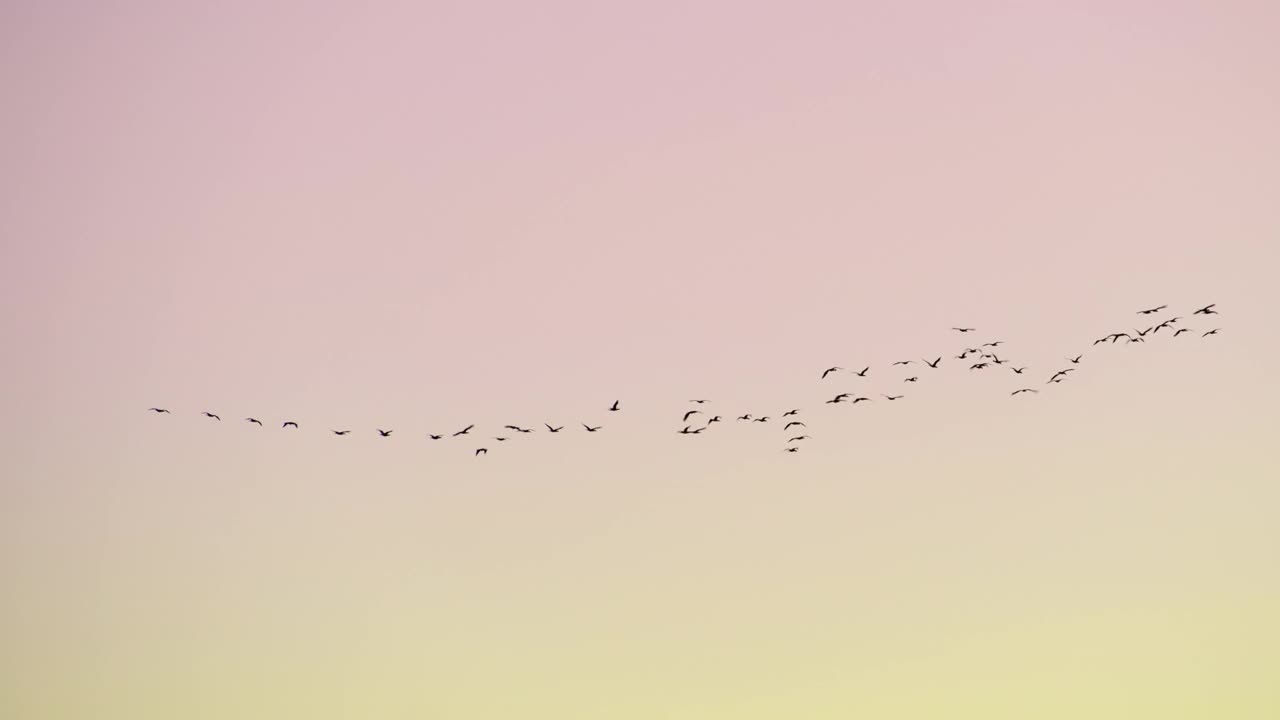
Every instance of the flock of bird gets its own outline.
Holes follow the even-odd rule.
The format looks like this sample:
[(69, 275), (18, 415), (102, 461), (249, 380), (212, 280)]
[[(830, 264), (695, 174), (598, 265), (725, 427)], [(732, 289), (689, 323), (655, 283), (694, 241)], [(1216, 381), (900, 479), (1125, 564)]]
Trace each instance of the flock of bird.
[[(979, 344), (975, 347), (963, 347), (953, 359), (963, 362), (972, 361), (968, 368), (971, 372), (1006, 366), (1015, 375), (1022, 376), (1029, 368), (1025, 366), (1020, 367), (998, 354), (1005, 342), (997, 340)], [(1187, 327), (1174, 327), (1185, 318), (1174, 316), (1141, 330), (1110, 333), (1094, 341), (1093, 346), (1106, 343), (1114, 344), (1123, 338), (1126, 344), (1143, 343), (1159, 335), (1161, 330), (1170, 330), (1166, 337), (1176, 338), (1185, 333), (1199, 332)], [(710, 401), (706, 399), (689, 400), (694, 407), (683, 411), (677, 435), (700, 435), (724, 420), (722, 416), (702, 409)], [(781, 452), (798, 453), (802, 441), (813, 439), (807, 433), (808, 425), (799, 418), (802, 408), (793, 408), (781, 413), (777, 419), (788, 438)], [(1068, 366), (1051, 374), (1044, 385), (1055, 385), (1066, 381), (1082, 362), (1085, 355), (1065, 356)], [(819, 380), (824, 381), (843, 374), (866, 379), (872, 367), (854, 370), (832, 365), (821, 371)], [(831, 405), (873, 402), (873, 398), (842, 391), (824, 402)], [(909, 367), (918, 363), (931, 371), (940, 369), (944, 357), (940, 355), (932, 359), (894, 361), (889, 367)], [(510, 433), (491, 436), (495, 442), (508, 442), (512, 433), (525, 434), (535, 432), (533, 428), (508, 423), (501, 429)], [(771, 416), (747, 413), (736, 417), (736, 423), (765, 424), (775, 419)], [(1217, 316), (1216, 303), (1192, 311), (1191, 316)], [(1159, 314), (1168, 309), (1167, 304), (1140, 310), (1136, 314), (1146, 317)], [(468, 437), (477, 425), (471, 424), (451, 434), (451, 438)], [(1038, 394), (1040, 389), (1033, 387), (1021, 387), (1012, 391), (1010, 395)], [(880, 397), (889, 402), (902, 400), (906, 395), (881, 393)], [(281, 429), (301, 430), (297, 421), (287, 420), (281, 424)], [(603, 426), (580, 423), (585, 432), (596, 433), (602, 430)], [(971, 327), (952, 327), (952, 331), (964, 336), (977, 330)], [(206, 410), (201, 413), (204, 418), (219, 422), (223, 421), (220, 415)], [(548, 433), (560, 433), (567, 427), (543, 423)], [(1219, 334), (1220, 328), (1215, 328), (1199, 333), (1202, 339)], [(911, 375), (901, 378), (902, 383), (919, 383), (920, 375)], [(474, 449), (473, 456), (488, 455), (489, 447), (481, 446)], [(381, 438), (391, 438), (393, 430), (375, 428)], [(254, 417), (246, 417), (242, 421), (262, 427), (264, 422)], [(151, 407), (148, 412), (159, 414), (172, 414), (167, 408)], [(621, 412), (620, 401), (616, 400), (606, 409), (610, 412)], [(335, 436), (348, 436), (351, 429), (329, 430)], [(442, 440), (446, 435), (429, 433), (427, 437), (434, 441)], [(689, 423), (696, 416), (701, 416), (696, 426)]]

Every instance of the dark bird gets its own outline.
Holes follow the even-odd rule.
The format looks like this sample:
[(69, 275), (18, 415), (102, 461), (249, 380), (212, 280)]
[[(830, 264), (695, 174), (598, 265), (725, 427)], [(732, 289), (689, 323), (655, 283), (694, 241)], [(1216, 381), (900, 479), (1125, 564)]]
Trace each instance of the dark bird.
[(618, 411), (619, 409), (619, 401), (615, 400), (615, 402), (610, 406), (609, 411)]
[(856, 405), (858, 402), (867, 401), (871, 401), (870, 398), (862, 397), (856, 397), (858, 398), (854, 398), (851, 402)]
[(898, 395), (894, 396), (890, 395), (882, 395), (882, 396), (891, 401), (903, 398), (905, 396), (901, 395)]
[(509, 429), (518, 432), (523, 433), (527, 433), (532, 432), (532, 430), (513, 425), (504, 426), (504, 429)]
[(1057, 378), (1061, 377), (1065, 377), (1068, 373), (1074, 371), (1074, 369), (1068, 368), (1060, 371), (1054, 374), (1051, 378), (1049, 382), (1054, 382)]
[(1192, 330), (1189, 328), (1182, 328), (1178, 330), (1174, 333), (1173, 337), (1176, 337), (1181, 334), (1185, 332), (1189, 332)]
[(1147, 315), (1156, 313), (1168, 307), (1167, 305), (1162, 305), (1157, 307), (1145, 310), (1141, 310), (1136, 313), (1138, 314)]
[(1215, 335), (1219, 333), (1220, 328), (1216, 328), (1204, 333), (1201, 338), (1206, 337), (1211, 335)]
[(865, 377), (869, 369), (869, 365), (868, 367), (864, 367), (863, 371), (858, 372), (853, 373), (860, 377)]
[(980, 363), (975, 364), (971, 366), (970, 370), (979, 370), (984, 369), (988, 367), (988, 363)]
[(993, 342), (985, 343), (982, 347), (998, 347), (1004, 343), (1004, 341), (995, 341)]
[(563, 426), (558, 427), (554, 427), (547, 423), (543, 423), (547, 428), (549, 432), (554, 433), (560, 432), (563, 428)]
[(794, 409), (783, 413), (782, 417), (795, 416), (800, 410), (798, 409)]
[(475, 426), (472, 424), (459, 431), (454, 433), (453, 436), (455, 437), (468, 434)]
[(904, 379), (904, 382), (913, 382), (913, 383), (918, 381), (918, 376), (915, 376)]
[(602, 426), (597, 426), (593, 427), (583, 423), (584, 428), (589, 432), (596, 432), (602, 428)]
[(1192, 315), (1204, 314), (1208, 315), (1215, 314), (1220, 314), (1215, 310), (1212, 309), (1216, 306), (1216, 302), (1215, 304), (1211, 304), (1197, 310)]
[(771, 418), (768, 416), (764, 416), (762, 417), (753, 419), (754, 422), (763, 423), (767, 422)]
[(479, 448), (475, 451), (475, 455), (478, 456), (483, 453), (487, 455), (488, 450), (487, 449), (482, 447), (483, 448)]
[(832, 367), (825, 370), (821, 375), (821, 379), (825, 379), (830, 373), (837, 372), (843, 368), (837, 367)]
[(799, 448), (797, 447), (788, 447), (790, 448), (785, 448), (785, 452), (793, 453), (798, 452)]
[(962, 360), (966, 359), (969, 355), (968, 351), (964, 351), (966, 352), (963, 352), (959, 355), (955, 356), (955, 359)]
[(788, 443), (800, 441), (806, 439), (811, 439), (811, 436), (805, 435), (794, 437), (788, 440)]
[(745, 420), (749, 421), (752, 420), (752, 416), (749, 414), (745, 414), (745, 415), (738, 417), (737, 420), (741, 421)]
[(800, 421), (791, 421), (784, 426), (784, 431), (788, 430), (793, 426), (807, 427), (807, 425)]
[(683, 418), (683, 422), (687, 422), (690, 416), (694, 414), (699, 414), (702, 412), (698, 410), (690, 410), (685, 413)]
[(509, 438), (503, 437), (494, 437), (493, 439), (497, 441), (502, 442), (506, 441)]
[(1163, 329), (1167, 327), (1172, 328), (1172, 325), (1182, 318), (1176, 317), (1167, 320), (1161, 323), (1154, 328), (1153, 334), (1158, 334), (1159, 330)]
[(898, 361), (893, 363), (894, 366), (904, 365), (908, 365), (912, 363), (914, 361)]
[(708, 400), (704, 399), (694, 399), (694, 400), (689, 401), (694, 403), (701, 404), (708, 402)]
[(377, 431), (381, 437), (390, 437), (393, 431), (394, 430), (387, 430), (377, 429)]
[(1101, 338), (1096, 340), (1091, 344), (1095, 345), (1106, 342), (1111, 339), (1111, 336), (1105, 336)]
[(1140, 337), (1144, 337), (1153, 330), (1153, 327), (1149, 327), (1145, 330), (1140, 331), (1134, 328), (1134, 332)]
[(713, 423), (721, 422), (721, 416), (717, 415), (709, 419), (707, 424), (708, 426)]
[(150, 412), (160, 413), (171, 414), (169, 410), (167, 409), (153, 407), (148, 409)]
[(1024, 367), (1020, 368), (1014, 367), (1009, 368), (1015, 373), (1017, 374), (1021, 374), (1028, 368)]
[(1038, 390), (1033, 389), (1029, 388), (1025, 388), (1017, 390), (1010, 394), (1014, 396), (1019, 394), (1028, 392), (1033, 393), (1038, 393)]
[(831, 403), (837, 403), (842, 401), (850, 397), (852, 395), (849, 393), (840, 393), (832, 400), (826, 402)]
[(333, 430), (333, 434), (340, 436), (344, 436), (350, 433), (350, 431), (349, 430), (345, 430), (341, 431)]
[(932, 362), (930, 362), (926, 359), (922, 361), (931, 368), (937, 369), (942, 358), (939, 357)]
[(997, 365), (1008, 363), (1009, 361), (1005, 359), (1000, 358), (993, 353), (991, 356), (992, 362)]
[(286, 421), (282, 426), (282, 428), (287, 428), (291, 426), (296, 429), (298, 429), (298, 424), (293, 421)]
[(214, 419), (220, 422), (221, 418), (217, 415), (206, 411), (201, 413), (206, 417)]
[(250, 418), (245, 418), (246, 421), (257, 424), (262, 427), (262, 422), (255, 418), (249, 417)]
[(1071, 363), (1075, 364), (1079, 364), (1082, 358), (1082, 355), (1079, 355), (1073, 358), (1068, 356), (1067, 358)]
[(1133, 338), (1126, 333), (1115, 333), (1110, 336), (1113, 344), (1120, 338), (1122, 337), (1126, 338), (1126, 341), (1132, 341)]
[(958, 332), (962, 333), (966, 333), (971, 332), (975, 330), (974, 328), (969, 328), (953, 327), (952, 329)]
[(433, 440), (438, 440), (443, 438), (443, 436), (441, 435), (433, 434), (429, 434), (429, 438)]
[(966, 355), (969, 354), (982, 353), (981, 349), (977, 348), (965, 348), (964, 352)]
[(697, 434), (705, 430), (705, 427), (696, 429), (696, 430), (689, 427), (690, 426), (685, 426), (682, 430), (678, 431), (678, 434), (687, 434), (685, 435)]

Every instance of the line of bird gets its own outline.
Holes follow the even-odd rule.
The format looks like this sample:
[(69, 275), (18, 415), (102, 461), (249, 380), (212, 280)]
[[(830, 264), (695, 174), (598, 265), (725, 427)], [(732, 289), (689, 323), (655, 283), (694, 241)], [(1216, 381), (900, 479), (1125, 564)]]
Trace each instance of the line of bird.
[[(981, 371), (993, 366), (1007, 365), (1014, 374), (1021, 375), (1030, 368), (1016, 366), (1008, 359), (999, 357), (997, 350), (1006, 343), (997, 339), (974, 347), (965, 347), (953, 358), (964, 361), (976, 356), (976, 361), (969, 366), (969, 371)], [(1127, 344), (1145, 343), (1148, 336), (1155, 338), (1163, 328), (1171, 330), (1170, 337), (1175, 338), (1194, 329), (1174, 326), (1184, 318), (1175, 316), (1142, 330), (1110, 333), (1094, 341), (1093, 346), (1105, 343), (1114, 344), (1123, 337)], [(722, 415), (705, 412), (699, 407), (683, 411), (677, 435), (699, 436), (723, 420)], [(800, 448), (796, 443), (813, 438), (806, 433), (808, 425), (798, 418), (802, 408), (793, 408), (780, 414), (785, 434), (794, 428), (804, 428), (786, 441), (783, 452), (796, 453)], [(1072, 365), (1052, 374), (1045, 383), (1051, 385), (1064, 382), (1083, 360), (1083, 353), (1064, 358)], [(871, 367), (866, 365), (860, 370), (847, 370), (839, 365), (825, 368), (820, 374), (820, 381), (844, 372), (860, 378), (868, 378)], [(872, 402), (872, 398), (842, 391), (823, 404), (832, 405)], [(737, 422), (764, 424), (772, 420), (772, 416), (746, 413), (735, 418)], [(933, 359), (924, 358), (917, 362), (932, 370), (939, 370), (944, 356), (938, 356)], [(535, 429), (509, 423), (502, 429), (521, 434), (533, 433)], [(1216, 303), (1193, 310), (1192, 315), (1217, 315)], [(1167, 309), (1167, 304), (1137, 311), (1137, 315), (1148, 316), (1157, 314)], [(1011, 396), (1040, 393), (1039, 388), (1023, 387), (1011, 391)], [(471, 424), (451, 434), (452, 438), (468, 436), (477, 425)], [(916, 364), (917, 360), (900, 360), (892, 363), (889, 367), (906, 367)], [(603, 426), (580, 423), (585, 432), (594, 433), (601, 431)], [(548, 433), (560, 433), (567, 427), (543, 423)], [(695, 427), (688, 423), (696, 415), (708, 416), (705, 423)], [(906, 395), (881, 393), (884, 399), (891, 402), (903, 399)], [(953, 331), (963, 335), (977, 331), (972, 327), (951, 327)], [(281, 425), (282, 429), (301, 429), (296, 421), (288, 420)], [(1222, 328), (1215, 328), (1201, 333), (1201, 339), (1217, 335)], [(379, 437), (390, 438), (394, 430), (376, 428)], [(204, 417), (221, 422), (222, 418), (217, 413), (202, 411)], [(487, 455), (490, 449), (482, 446), (474, 449), (473, 456)], [(902, 378), (902, 383), (919, 383), (918, 374)], [(606, 409), (610, 412), (620, 412), (620, 401), (616, 400)], [(148, 411), (159, 414), (171, 414), (167, 408), (151, 407)], [(262, 420), (247, 416), (244, 421), (262, 427)], [(350, 435), (352, 430), (330, 430), (336, 436)], [(491, 437), (498, 442), (506, 442), (511, 438), (505, 434)], [(701, 406), (711, 402), (706, 399), (692, 399), (690, 403)], [(429, 433), (427, 437), (434, 441), (444, 439), (446, 435)]]

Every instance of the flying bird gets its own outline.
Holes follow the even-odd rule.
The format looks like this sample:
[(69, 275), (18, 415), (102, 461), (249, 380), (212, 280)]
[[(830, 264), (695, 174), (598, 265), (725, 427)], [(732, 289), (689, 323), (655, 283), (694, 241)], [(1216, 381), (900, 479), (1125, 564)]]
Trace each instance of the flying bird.
[(1078, 355), (1073, 358), (1068, 356), (1067, 358), (1071, 363), (1075, 364), (1079, 364), (1082, 358), (1082, 355)]
[(894, 396), (890, 395), (881, 395), (886, 399), (891, 401), (903, 398), (905, 396), (901, 395), (898, 395)]
[(914, 361), (907, 360), (909, 361), (898, 361), (893, 363), (894, 366), (904, 365), (908, 365), (912, 363)]
[(468, 434), (470, 430), (476, 426), (472, 424), (459, 431), (454, 433), (453, 436), (455, 437)]
[(708, 402), (708, 400), (704, 399), (694, 399), (694, 400), (689, 401), (694, 403), (701, 404)]
[(869, 369), (869, 365), (868, 367), (864, 367), (863, 371), (858, 372), (853, 373), (860, 377), (865, 377)]
[(975, 364), (971, 366), (970, 370), (979, 370), (984, 369), (988, 367), (988, 363), (980, 363)]
[(475, 456), (478, 456), (483, 453), (487, 455), (488, 450), (486, 449), (488, 448), (478, 448), (475, 452)]
[(1024, 367), (1020, 368), (1014, 367), (1009, 368), (1016, 374), (1021, 374), (1028, 368)]
[(684, 434), (688, 435), (697, 434), (705, 430), (705, 427), (694, 429), (690, 428), (689, 426), (685, 426), (682, 430), (678, 431), (678, 434)]
[(687, 422), (690, 416), (694, 414), (701, 414), (701, 411), (697, 410), (690, 410), (685, 413), (683, 417), (683, 422)]
[(800, 421), (791, 421), (784, 426), (784, 431), (789, 429), (793, 426), (807, 427), (807, 425)]
[(857, 397), (852, 400), (852, 404), (856, 404), (855, 405), (859, 402), (866, 401), (871, 401), (870, 398), (862, 397)]
[(904, 379), (904, 382), (913, 382), (913, 383), (918, 381), (918, 376), (915, 376)]
[(609, 411), (618, 411), (619, 409), (619, 401), (615, 400), (615, 402), (610, 406)]
[(596, 432), (602, 428), (602, 426), (597, 426), (593, 427), (583, 423), (584, 428), (589, 432)]
[(433, 440), (438, 440), (443, 438), (443, 436), (441, 435), (433, 434), (429, 434), (429, 438)]
[(746, 420), (749, 421), (753, 419), (751, 415), (749, 414), (745, 414), (745, 415), (738, 417), (737, 420), (740, 421)]
[(1028, 392), (1033, 393), (1038, 393), (1038, 390), (1033, 389), (1029, 388), (1025, 388), (1017, 390), (1010, 394), (1014, 396), (1019, 394)]
[(527, 433), (532, 432), (532, 430), (513, 425), (504, 426), (504, 429), (509, 429), (518, 432), (523, 433)]
[(806, 439), (811, 439), (811, 436), (805, 435), (794, 437), (788, 440), (788, 443), (800, 441)]
[(1057, 378), (1061, 377), (1065, 377), (1068, 373), (1074, 371), (1074, 369), (1069, 368), (1060, 371), (1054, 374), (1051, 378), (1049, 382), (1054, 382)]
[(929, 362), (927, 359), (922, 361), (931, 368), (936, 369), (939, 367), (940, 360), (943, 358), (939, 357), (932, 362)]
[(1005, 343), (1003, 341), (995, 341), (993, 342), (985, 343), (982, 347), (997, 347)]
[(286, 421), (282, 426), (282, 428), (287, 428), (291, 426), (296, 429), (298, 429), (298, 424), (293, 421)]
[(153, 407), (148, 410), (156, 413), (162, 413), (171, 414), (169, 410), (167, 409)]
[(962, 333), (966, 333), (971, 332), (975, 330), (975, 328), (969, 328), (953, 327), (952, 329), (958, 332)]
[(336, 430), (332, 430), (333, 434), (340, 436), (344, 436), (350, 433), (350, 430), (344, 430), (340, 431)]
[(377, 429), (377, 431), (381, 437), (390, 437), (393, 431), (394, 430), (387, 430)]
[(1204, 314), (1208, 315), (1215, 314), (1220, 314), (1215, 310), (1212, 309), (1216, 306), (1216, 302), (1215, 304), (1211, 304), (1197, 310), (1192, 315)]
[(554, 427), (547, 423), (544, 423), (550, 433), (557, 433), (561, 431), (564, 426)]
[(220, 422), (221, 418), (217, 415), (206, 411), (201, 413), (206, 417), (214, 419)]
[(762, 417), (753, 419), (754, 422), (763, 423), (767, 422), (771, 418), (768, 416), (764, 416)]
[(708, 427), (711, 423), (721, 422), (721, 416), (717, 415), (709, 419), (707, 423)]
[(1219, 333), (1220, 328), (1216, 328), (1204, 333), (1201, 338), (1206, 337), (1211, 335), (1215, 335)]
[(493, 439), (500, 442), (506, 441), (509, 438), (503, 437), (494, 437)]
[(250, 418), (245, 418), (246, 421), (257, 424), (262, 427), (262, 422), (255, 418), (249, 417)]
[(790, 448), (785, 448), (785, 452), (793, 453), (798, 452), (799, 448), (797, 447), (788, 447)]
[(1156, 313), (1168, 307), (1167, 305), (1162, 305), (1157, 307), (1145, 310), (1141, 310), (1136, 313), (1138, 314), (1147, 315)]
[(1191, 328), (1180, 328), (1182, 329), (1178, 329), (1174, 334), (1173, 337), (1176, 337), (1181, 334), (1185, 332), (1191, 332)]
[(795, 416), (800, 410), (798, 409), (794, 409), (783, 413), (782, 417)]
[(829, 374), (842, 370), (842, 368), (838, 367), (832, 367), (825, 370), (821, 375), (821, 379), (825, 379)]
[(827, 401), (827, 403), (837, 403), (842, 401), (850, 397), (852, 395), (849, 393), (842, 393), (835, 396), (834, 400)]

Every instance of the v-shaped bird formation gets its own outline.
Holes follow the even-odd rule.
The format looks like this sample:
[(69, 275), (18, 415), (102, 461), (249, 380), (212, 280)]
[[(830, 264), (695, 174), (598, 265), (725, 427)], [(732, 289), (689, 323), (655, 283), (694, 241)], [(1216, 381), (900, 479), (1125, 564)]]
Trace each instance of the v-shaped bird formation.
[[(1030, 367), (1014, 365), (1011, 360), (998, 354), (1005, 341), (995, 340), (963, 347), (956, 355), (938, 354), (931, 360), (927, 358), (895, 361), (888, 366), (888, 381), (901, 388), (903, 383), (919, 383), (922, 377), (940, 369), (944, 358), (949, 356), (967, 365), (968, 372), (988, 372), (1006, 365), (1013, 376), (1023, 376)], [(1123, 339), (1125, 345), (1142, 344), (1160, 337), (1173, 341), (1186, 333), (1203, 340), (1220, 334), (1220, 327), (1206, 328), (1174, 327), (1185, 318), (1172, 316), (1146, 328), (1109, 333), (1093, 341), (1092, 345), (1114, 345)], [(695, 399), (688, 401), (695, 406), (681, 411), (676, 435), (700, 436), (716, 424), (723, 424), (722, 416), (702, 409), (710, 400)], [(792, 435), (792, 428), (810, 429), (807, 423), (797, 418), (804, 408), (794, 408), (780, 414), (783, 434), (790, 436), (781, 449), (789, 454), (799, 452), (799, 442), (813, 439), (809, 434)], [(841, 366), (828, 366), (818, 373), (817, 384), (827, 384), (842, 377), (858, 378), (858, 382), (873, 379), (871, 366), (863, 366), (861, 370), (847, 370)], [(1085, 360), (1083, 352), (1064, 356), (1066, 366), (1052, 371), (1044, 382), (1045, 387), (1065, 383)], [(824, 405), (872, 403), (872, 398), (859, 393), (843, 391), (824, 401)], [(751, 425), (770, 423), (773, 416), (743, 413), (736, 420)], [(1039, 395), (1038, 387), (1016, 387), (1008, 394), (1012, 397)], [(1214, 303), (1191, 311), (1190, 317), (1219, 315)], [(918, 363), (928, 369), (918, 374), (894, 376), (895, 368), (908, 368)], [(537, 431), (517, 424), (504, 424), (500, 429), (522, 435)], [(1163, 304), (1135, 313), (1143, 318), (1164, 312), (1170, 306)], [(450, 434), (450, 438), (468, 437), (478, 425), (470, 424)], [(605, 429), (604, 425), (580, 422), (581, 432), (598, 433)], [(907, 399), (907, 394), (877, 393), (886, 403)], [(295, 420), (284, 420), (279, 429), (301, 431), (302, 426)], [(553, 434), (564, 432), (567, 426), (543, 422), (547, 432)], [(204, 409), (200, 414), (204, 419), (222, 423), (221, 415)], [(961, 335), (978, 332), (977, 328), (964, 326), (950, 329)], [(621, 400), (615, 400), (603, 410), (610, 412), (622, 412)], [(265, 429), (262, 421), (254, 417), (245, 417), (243, 423)], [(488, 456), (489, 447), (473, 447), (472, 457)], [(392, 438), (393, 429), (374, 428), (380, 438)], [(335, 437), (345, 437), (353, 432), (349, 429), (328, 429)], [(147, 411), (155, 414), (173, 415), (167, 408), (151, 407)], [(433, 441), (445, 439), (444, 433), (428, 433), (425, 437)], [(500, 444), (512, 438), (496, 434), (490, 438)], [(1162, 336), (1160, 330), (1171, 330)]]

